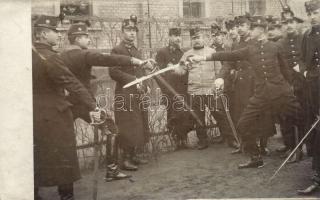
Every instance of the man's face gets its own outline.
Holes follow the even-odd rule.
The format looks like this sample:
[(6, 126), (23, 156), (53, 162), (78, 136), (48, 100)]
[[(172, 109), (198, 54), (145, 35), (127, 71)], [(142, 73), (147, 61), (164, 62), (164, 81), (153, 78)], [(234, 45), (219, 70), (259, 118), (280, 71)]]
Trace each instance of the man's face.
[(135, 28), (124, 28), (123, 31), (123, 35), (124, 39), (130, 41), (134, 41), (136, 38), (137, 33)]
[(238, 33), (240, 36), (244, 36), (248, 34), (250, 29), (250, 27), (247, 23), (243, 23), (239, 25), (238, 29)]
[(90, 40), (88, 35), (81, 35), (77, 37), (76, 40), (78, 45), (83, 49), (87, 49), (90, 43)]
[(223, 34), (219, 34), (215, 36), (213, 36), (212, 40), (213, 38), (213, 43), (218, 45), (222, 45), (224, 41), (224, 35)]
[(204, 39), (202, 34), (199, 34), (193, 37), (192, 38), (192, 47), (195, 48), (200, 48), (204, 46)]
[(281, 36), (282, 34), (281, 27), (274, 27), (273, 29), (269, 30), (268, 31), (268, 37), (272, 38), (276, 38)]
[(171, 45), (179, 49), (180, 49), (181, 45), (181, 36), (177, 35), (173, 35), (169, 36), (169, 41), (170, 45)]
[(58, 44), (59, 33), (56, 31), (51, 29), (47, 29), (41, 33), (43, 38), (46, 39), (47, 43), (51, 45), (52, 46), (54, 46)]
[(233, 39), (238, 37), (238, 27), (234, 26), (233, 28), (229, 30), (230, 37)]
[(293, 21), (288, 22), (285, 27), (286, 27), (287, 34), (288, 33), (292, 33), (297, 31), (298, 27), (298, 23), (297, 22), (293, 20)]
[(251, 32), (251, 35), (252, 39), (257, 39), (263, 35), (265, 31), (266, 30), (262, 27), (254, 27)]
[(313, 26), (320, 25), (320, 9), (316, 9), (318, 10), (315, 10), (308, 14), (309, 18), (310, 17), (312, 27)]

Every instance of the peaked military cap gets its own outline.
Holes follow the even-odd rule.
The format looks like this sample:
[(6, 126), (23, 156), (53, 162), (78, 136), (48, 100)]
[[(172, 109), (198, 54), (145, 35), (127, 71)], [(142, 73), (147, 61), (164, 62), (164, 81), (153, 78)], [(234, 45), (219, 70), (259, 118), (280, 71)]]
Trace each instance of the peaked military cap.
[(282, 22), (279, 18), (273, 17), (272, 18), (268, 25), (268, 29), (271, 30), (277, 28), (281, 28), (282, 24)]
[(310, 14), (312, 12), (320, 8), (320, 0), (312, 0), (305, 2), (305, 6), (306, 12)]
[(173, 36), (172, 35), (176, 36), (180, 36), (181, 34), (181, 29), (176, 27), (174, 28), (170, 28), (169, 31), (169, 36)]
[(82, 23), (78, 23), (76, 24), (72, 24), (69, 29), (68, 31), (68, 35), (88, 35), (88, 28), (86, 24)]
[(247, 15), (238, 16), (236, 19), (236, 23), (239, 25), (246, 23), (249, 24), (252, 22), (250, 20), (251, 18), (249, 14), (245, 14)]
[(199, 36), (201, 33), (201, 31), (199, 27), (194, 28), (190, 29), (190, 36), (191, 38)]
[(267, 27), (267, 23), (266, 19), (262, 16), (254, 16), (250, 19), (252, 19), (251, 22), (251, 27), (262, 27), (266, 28)]
[(41, 15), (36, 18), (34, 23), (34, 27), (40, 27), (47, 28), (51, 29), (56, 30), (58, 22), (58, 17), (54, 16)]
[(122, 30), (127, 29), (136, 29), (134, 30), (138, 31), (137, 22), (137, 16), (133, 15), (131, 15), (129, 19), (124, 19), (122, 22), (122, 26), (121, 28)]

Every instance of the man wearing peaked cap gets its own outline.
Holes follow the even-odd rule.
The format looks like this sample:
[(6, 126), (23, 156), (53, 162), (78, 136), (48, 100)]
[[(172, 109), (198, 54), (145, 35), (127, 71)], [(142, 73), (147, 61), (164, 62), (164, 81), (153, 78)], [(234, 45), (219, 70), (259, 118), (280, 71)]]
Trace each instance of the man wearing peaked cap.
[(41, 27), (50, 29), (55, 30), (56, 30), (58, 21), (58, 17), (53, 16), (49, 16), (41, 15), (38, 17), (37, 18), (34, 23), (34, 27)]
[[(176, 104), (178, 96), (187, 96), (187, 80), (188, 76), (187, 74), (180, 76), (172, 72), (168, 72), (155, 78), (162, 92), (167, 98), (162, 102), (165, 106), (167, 110), (167, 125), (169, 130), (172, 134), (177, 146), (176, 145), (177, 150), (187, 148), (186, 144), (187, 134), (190, 128), (192, 128), (188, 122), (188, 112), (174, 108)], [(166, 68), (171, 64), (178, 64), (184, 52), (181, 49), (181, 28), (174, 27), (169, 29), (169, 44), (165, 47), (158, 50), (156, 56), (156, 60), (159, 65), (160, 69)], [(184, 103), (184, 100), (181, 100), (181, 103)]]
[(56, 44), (58, 36), (56, 29), (57, 18), (50, 16), (41, 16), (34, 22), (34, 33), (37, 40), (33, 43), (32, 60), (33, 101), (34, 149), (34, 192), (35, 200), (40, 200), (41, 198), (38, 193), (39, 187), (58, 186), (59, 195), (61, 199), (73, 199), (73, 182), (80, 179), (80, 172), (77, 155), (73, 121), (70, 106), (72, 105), (66, 99), (63, 92), (67, 90), (74, 95), (77, 100), (87, 107), (87, 114), (95, 109), (95, 100), (87, 90), (64, 64), (61, 58), (52, 48)]
[[(305, 4), (306, 11), (311, 21), (311, 28), (305, 32), (303, 37), (302, 44), (302, 49), (301, 53), (302, 60), (306, 67), (304, 74), (306, 78), (307, 82), (308, 104), (308, 115), (309, 127), (320, 115), (320, 48), (319, 50), (320, 42), (320, 0), (309, 0)], [(315, 174), (312, 179), (312, 183), (309, 187), (304, 190), (299, 190), (298, 193), (303, 195), (312, 193), (319, 189), (320, 181), (320, 147), (319, 149), (320, 141), (320, 128), (319, 123), (314, 131), (313, 135), (309, 138), (312, 145), (311, 152), (312, 157), (313, 155), (312, 166), (313, 171), (314, 170)]]
[[(187, 83), (188, 100), (187, 104), (191, 107), (193, 125), (194, 123), (197, 128), (196, 133), (199, 140), (197, 148), (200, 150), (206, 149), (208, 146), (208, 136), (205, 129), (203, 128), (205, 125), (205, 109), (201, 106), (207, 105), (213, 116), (217, 121), (221, 135), (225, 142), (231, 147), (235, 147), (236, 145), (235, 140), (232, 134), (232, 131), (228, 123), (226, 113), (220, 98), (216, 99), (218, 103), (213, 102), (215, 92), (212, 86), (214, 82), (216, 76), (221, 68), (221, 62), (200, 62), (198, 63), (193, 63), (190, 68), (185, 68), (181, 64), (179, 70), (175, 71), (181, 74), (188, 74)], [(205, 54), (216, 52), (215, 50), (205, 45), (204, 36), (199, 27), (195, 27), (197, 28), (190, 29), (190, 33), (192, 48), (184, 54), (181, 60), (183, 60), (190, 55), (196, 54), (197, 55), (207, 55)]]
[(129, 19), (124, 19), (122, 22), (122, 32), (125, 29), (132, 29), (136, 31), (137, 32), (138, 32), (137, 21), (137, 17), (135, 15), (131, 15)]
[(270, 40), (276, 42), (283, 37), (282, 29), (281, 29), (282, 27), (282, 23), (279, 18), (274, 17), (273, 16), (268, 24), (268, 33), (267, 33), (269, 41)]
[(67, 34), (70, 35), (89, 35), (88, 30), (88, 28), (86, 24), (82, 23), (78, 23), (76, 24), (72, 24), (69, 29)]
[[(127, 88), (123, 88), (124, 85), (146, 74), (142, 68), (124, 68), (112, 67), (109, 71), (110, 77), (116, 82), (115, 93), (115, 102), (114, 106), (115, 120), (119, 128), (119, 142), (123, 152), (123, 157), (121, 165), (122, 169), (131, 171), (138, 170), (138, 164), (146, 164), (147, 160), (138, 157), (137, 153), (140, 148), (140, 151), (149, 140), (150, 133), (148, 121), (148, 110), (145, 106), (141, 106), (143, 103), (143, 98), (150, 89), (148, 85), (148, 80), (141, 83)], [(129, 19), (124, 19), (122, 23), (122, 40), (119, 45), (115, 46), (111, 51), (111, 55), (124, 55), (136, 58), (140, 58), (142, 57), (141, 53), (135, 45), (135, 42), (137, 38), (137, 16), (131, 15)], [(116, 99), (120, 96), (124, 98), (124, 103)]]
[[(281, 45), (284, 58), (288, 65), (292, 75), (293, 79), (293, 87), (294, 93), (303, 109), (301, 111), (304, 119), (306, 119), (306, 83), (305, 78), (303, 75), (305, 69), (305, 65), (301, 60), (301, 45), (303, 36), (298, 28), (300, 20), (295, 20), (299, 18), (293, 17), (283, 21), (283, 30), (285, 31), (282, 39), (277, 43)], [(284, 147), (277, 149), (278, 153), (279, 152), (284, 154), (280, 157), (287, 157), (295, 147), (297, 143), (299, 143), (305, 132), (306, 124), (302, 124), (299, 130), (295, 131), (291, 123), (285, 119), (280, 119), (280, 125), (282, 137), (283, 139)], [(290, 158), (289, 162), (295, 162), (299, 161), (302, 157), (302, 148), (299, 148), (294, 155)], [(303, 121), (306, 122), (306, 120)]]
[[(252, 41), (248, 46), (231, 52), (219, 52), (206, 56), (198, 56), (188, 57), (188, 60), (192, 62), (211, 61), (230, 61), (245, 60), (249, 62), (252, 67), (254, 76), (255, 90), (253, 95), (240, 117), (237, 127), (238, 132), (242, 139), (245, 151), (251, 156), (249, 161), (238, 166), (239, 169), (246, 168), (261, 168), (264, 164), (262, 157), (256, 142), (257, 137), (257, 133), (251, 132), (254, 123), (267, 111), (270, 110), (272, 114), (276, 115), (280, 114), (284, 117), (288, 117), (295, 125), (299, 126), (301, 122), (300, 107), (299, 103), (293, 93), (289, 84), (292, 83), (292, 79), (291, 74), (287, 65), (284, 61), (281, 49), (278, 45), (273, 42), (268, 41), (265, 35), (265, 30), (267, 25), (263, 17), (259, 16), (260, 17), (254, 17), (251, 27), (254, 27), (251, 33)], [(224, 84), (223, 77), (216, 79), (215, 84), (216, 88), (222, 88)]]
[(252, 16), (251, 21), (251, 28), (257, 27), (261, 27), (266, 28), (268, 24), (266, 19), (262, 16)]
[[(145, 62), (139, 59), (133, 57), (121, 55), (108, 55), (98, 51), (94, 50), (88, 48), (90, 42), (88, 30), (86, 24), (82, 23), (78, 23), (70, 26), (68, 33), (68, 37), (70, 44), (71, 44), (69, 48), (61, 53), (61, 57), (71, 71), (92, 94), (90, 83), (92, 78), (91, 71), (94, 66), (101, 66), (108, 67), (117, 66), (121, 67), (132, 68), (135, 66), (140, 67), (140, 65), (144, 64)], [(72, 110), (74, 119), (80, 118), (84, 120), (89, 123), (90, 122), (90, 118), (87, 113), (88, 108), (83, 104), (72, 94), (70, 94), (68, 99), (73, 105)], [(118, 167), (114, 161), (117, 155), (108, 155), (107, 165), (106, 181), (116, 180), (126, 178), (130, 177), (118, 171)], [(100, 127), (103, 128), (107, 128), (114, 134), (109, 136), (111, 137), (115, 136), (118, 134), (116, 125), (110, 116), (106, 121), (107, 122)], [(107, 145), (107, 151), (116, 153), (117, 146), (113, 146)], [(107, 138), (110, 140), (112, 138)]]

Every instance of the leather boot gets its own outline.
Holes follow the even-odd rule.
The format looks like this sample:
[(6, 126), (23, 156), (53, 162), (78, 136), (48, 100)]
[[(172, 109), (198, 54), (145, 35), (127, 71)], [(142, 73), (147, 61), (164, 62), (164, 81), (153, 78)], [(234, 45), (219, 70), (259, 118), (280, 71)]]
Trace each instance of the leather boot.
[(119, 180), (126, 179), (131, 177), (131, 175), (127, 175), (123, 173), (120, 172), (117, 165), (116, 164), (112, 164), (112, 165), (107, 166), (107, 171), (104, 179), (105, 179), (106, 182), (109, 182), (115, 180)]
[(206, 141), (199, 141), (197, 147), (198, 150), (203, 150), (208, 148), (208, 142)]
[(137, 171), (138, 169), (138, 167), (134, 164), (132, 163), (130, 159), (124, 159), (121, 169), (123, 170), (132, 171)]
[(295, 153), (291, 156), (288, 162), (289, 163), (293, 163), (298, 162), (302, 160), (303, 154), (301, 149), (297, 149)]
[(284, 146), (278, 148), (277, 147), (276, 152), (281, 153), (286, 153), (284, 152), (288, 151), (288, 147)]
[(58, 192), (60, 196), (60, 200), (74, 200), (73, 185), (74, 184), (67, 184), (65, 185), (59, 185), (58, 188)]
[(262, 156), (252, 156), (250, 160), (248, 162), (241, 164), (238, 165), (239, 170), (240, 169), (249, 168), (262, 168), (264, 165), (264, 163), (261, 157)]
[(301, 190), (299, 190), (296, 192), (300, 195), (310, 195), (312, 194), (319, 189), (319, 184), (315, 182), (314, 183), (305, 189)]
[(148, 164), (148, 160), (140, 158), (136, 156), (133, 156), (131, 160), (134, 165), (141, 165)]

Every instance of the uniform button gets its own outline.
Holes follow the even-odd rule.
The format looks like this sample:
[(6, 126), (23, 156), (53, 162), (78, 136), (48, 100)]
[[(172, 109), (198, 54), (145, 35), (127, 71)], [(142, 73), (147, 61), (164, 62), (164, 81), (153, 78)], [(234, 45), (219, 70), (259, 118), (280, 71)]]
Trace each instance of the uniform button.
[(295, 53), (295, 51), (290, 51), (293, 53)]
[(293, 56), (293, 58), (296, 58), (296, 56)]
[(315, 33), (318, 35), (320, 34), (319, 32), (318, 32)]
[(320, 67), (320, 65), (317, 65), (317, 67)]
[(265, 80), (268, 80), (266, 77)]
[(317, 51), (313, 54), (317, 55), (319, 53)]
[(267, 66), (263, 65), (262, 68), (265, 68)]
[(240, 63), (242, 61), (238, 60), (237, 62)]
[(319, 59), (318, 58), (315, 59), (318, 63)]
[(290, 39), (290, 42), (293, 42), (293, 39)]
[(266, 61), (264, 60), (266, 59), (261, 59), (262, 62)]
[(296, 65), (297, 63), (298, 62), (294, 62), (292, 63)]
[(267, 72), (264, 72), (264, 74), (267, 74)]
[(292, 48), (296, 46), (295, 45), (291, 45)]
[(242, 80), (244, 78), (240, 77), (239, 79)]
[(261, 48), (264, 48), (263, 44), (262, 46), (261, 44)]
[(175, 61), (174, 57), (172, 60), (173, 61)]
[(264, 52), (261, 52), (261, 55), (264, 55)]

